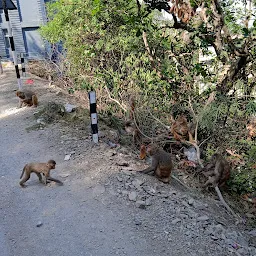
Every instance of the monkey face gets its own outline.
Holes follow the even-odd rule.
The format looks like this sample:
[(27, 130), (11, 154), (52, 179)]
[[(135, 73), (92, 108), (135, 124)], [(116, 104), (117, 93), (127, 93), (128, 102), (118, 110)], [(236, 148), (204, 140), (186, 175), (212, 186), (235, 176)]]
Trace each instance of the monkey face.
[(16, 92), (16, 96), (22, 99), (25, 99), (25, 95), (24, 92), (18, 91)]
[(51, 169), (55, 169), (56, 163), (54, 160), (50, 160), (48, 161), (48, 165)]

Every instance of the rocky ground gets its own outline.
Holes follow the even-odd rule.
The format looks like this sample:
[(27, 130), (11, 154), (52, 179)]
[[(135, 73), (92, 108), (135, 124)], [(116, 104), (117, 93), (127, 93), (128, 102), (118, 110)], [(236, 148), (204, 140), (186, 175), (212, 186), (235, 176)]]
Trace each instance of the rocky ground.
[[(51, 86), (45, 81), (34, 78), (34, 84), (23, 86), (35, 90), (39, 96), (40, 104), (37, 109), (27, 108), (18, 109), (14, 91), (17, 87), (14, 72), (5, 72), (0, 81), (0, 160), (1, 164), (0, 179), (0, 216), (0, 248), (2, 256), (44, 256), (53, 254), (57, 256), (74, 255), (142, 255), (224, 255), (256, 255), (256, 230), (243, 224), (238, 224), (234, 218), (227, 213), (217, 199), (206, 197), (202, 193), (187, 189), (174, 180), (169, 184), (164, 184), (152, 177), (135, 172), (147, 167), (147, 162), (140, 161), (128, 148), (122, 147), (111, 148), (108, 142), (108, 136), (115, 132), (102, 125), (100, 129), (100, 142), (97, 146), (91, 142), (90, 127), (90, 120), (79, 121), (78, 114), (72, 113), (58, 116), (58, 121), (48, 124), (44, 111), (49, 101), (63, 105), (67, 103), (77, 104), (76, 99)], [(52, 173), (54, 177), (61, 179), (65, 184), (61, 187), (53, 183), (45, 187), (33, 177), (27, 183), (28, 187), (22, 190), (18, 185), (20, 172), (25, 163), (32, 161), (46, 161), (53, 157), (57, 163), (57, 171)]]

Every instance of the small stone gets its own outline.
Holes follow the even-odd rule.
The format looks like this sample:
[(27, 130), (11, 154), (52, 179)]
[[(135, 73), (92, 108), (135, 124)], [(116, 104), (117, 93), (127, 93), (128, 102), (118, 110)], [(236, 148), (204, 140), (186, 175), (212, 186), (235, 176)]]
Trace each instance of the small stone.
[(38, 224), (37, 222), (36, 227), (40, 227), (44, 224), (40, 221), (38, 221)]
[(60, 174), (61, 177), (64, 178), (68, 177), (70, 174), (68, 173), (63, 173), (65, 174)]
[(68, 103), (64, 105), (65, 109), (66, 112), (70, 113), (74, 111), (77, 107), (78, 106), (76, 106)]
[(132, 181), (133, 186), (137, 188), (139, 188), (144, 182), (142, 180), (136, 179)]
[(183, 201), (181, 202), (182, 204), (183, 205), (186, 207), (189, 207), (189, 204), (187, 202)]
[(107, 143), (110, 147), (112, 149), (117, 147), (118, 145), (117, 144), (110, 141), (107, 142)]
[(124, 181), (123, 180), (120, 176), (117, 176), (117, 180), (120, 182)]
[(189, 205), (193, 205), (194, 203), (194, 199), (189, 199), (188, 203)]
[(152, 205), (152, 201), (148, 198), (145, 200), (146, 206), (148, 206)]
[(144, 191), (151, 195), (155, 195), (156, 191), (156, 190), (151, 187), (147, 186), (143, 186)]
[(65, 155), (64, 161), (66, 161), (70, 160), (71, 156), (71, 154), (66, 154), (68, 155)]
[(252, 229), (254, 230), (251, 230), (248, 234), (252, 236), (255, 236), (256, 238), (256, 229)]
[(188, 218), (189, 217), (185, 214), (181, 213), (180, 216), (180, 217), (184, 219)]
[(135, 205), (137, 205), (135, 206), (141, 209), (145, 209), (146, 208), (146, 204), (145, 201), (141, 200), (137, 200), (139, 201), (136, 201)]
[(142, 223), (142, 221), (140, 219), (136, 218), (135, 217), (134, 223), (135, 221), (135, 225), (141, 225)]
[(129, 200), (132, 201), (136, 201), (137, 195), (138, 194), (134, 191), (133, 191), (129, 193)]
[(169, 194), (170, 195), (176, 195), (177, 193), (178, 192), (172, 189), (170, 189)]
[(199, 221), (208, 221), (209, 219), (209, 217), (205, 215), (203, 216), (201, 216), (196, 219)]
[(218, 241), (218, 238), (214, 236), (211, 236), (212, 239), (216, 241), (217, 239)]
[(37, 118), (37, 123), (40, 124), (45, 125), (46, 124), (43, 118), (39, 118), (38, 120)]
[(190, 236), (191, 234), (191, 232), (189, 230), (185, 232), (186, 237), (187, 236)]
[(122, 195), (128, 195), (130, 193), (126, 190), (122, 190), (124, 191), (121, 191)]
[(172, 221), (171, 223), (175, 225), (176, 224), (179, 222), (181, 222), (181, 219), (177, 218), (173, 220)]

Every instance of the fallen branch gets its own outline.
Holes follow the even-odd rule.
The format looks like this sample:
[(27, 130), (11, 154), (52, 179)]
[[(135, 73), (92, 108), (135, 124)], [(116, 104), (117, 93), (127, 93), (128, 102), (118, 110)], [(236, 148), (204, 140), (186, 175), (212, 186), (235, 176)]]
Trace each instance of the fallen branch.
[(221, 192), (220, 191), (218, 186), (216, 186), (214, 187), (217, 194), (220, 200), (224, 206), (234, 217), (239, 218), (241, 217), (235, 213), (229, 206), (225, 201), (223, 197)]
[(179, 183), (187, 189), (190, 190), (192, 189), (189, 187), (175, 176), (173, 175), (170, 176), (173, 178)]

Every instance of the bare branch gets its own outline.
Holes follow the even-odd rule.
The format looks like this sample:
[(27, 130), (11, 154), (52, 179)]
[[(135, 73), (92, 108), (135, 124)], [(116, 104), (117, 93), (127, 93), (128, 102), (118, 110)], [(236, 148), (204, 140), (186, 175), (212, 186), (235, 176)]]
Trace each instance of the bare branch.
[(126, 112), (127, 112), (127, 109), (117, 100), (113, 98), (112, 98), (109, 90), (106, 85), (105, 88), (108, 94), (110, 100), (116, 103)]
[(221, 192), (220, 191), (218, 186), (216, 186), (214, 187), (217, 194), (220, 200), (224, 206), (235, 218), (239, 218), (240, 220), (240, 216), (238, 216), (228, 205), (225, 201), (223, 197)]
[(149, 55), (149, 57), (153, 65), (154, 65), (154, 59), (151, 52), (147, 39), (147, 35), (145, 31), (143, 31), (143, 35), (142, 35), (144, 43), (144, 44)]

